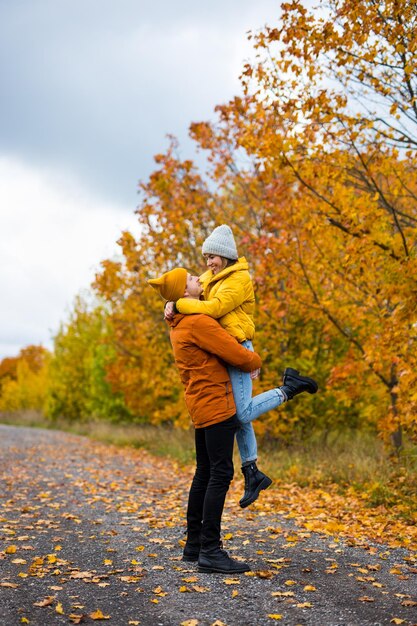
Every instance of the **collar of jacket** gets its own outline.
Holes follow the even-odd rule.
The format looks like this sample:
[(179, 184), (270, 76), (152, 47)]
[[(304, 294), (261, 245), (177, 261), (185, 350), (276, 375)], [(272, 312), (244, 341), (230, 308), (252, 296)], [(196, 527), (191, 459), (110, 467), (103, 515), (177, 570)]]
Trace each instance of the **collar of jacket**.
[(228, 275), (236, 271), (246, 270), (247, 271), (249, 270), (249, 266), (247, 261), (245, 257), (240, 257), (234, 264), (227, 267), (214, 276), (211, 270), (208, 270), (200, 276), (200, 282), (205, 286), (210, 283), (214, 283), (224, 278)]

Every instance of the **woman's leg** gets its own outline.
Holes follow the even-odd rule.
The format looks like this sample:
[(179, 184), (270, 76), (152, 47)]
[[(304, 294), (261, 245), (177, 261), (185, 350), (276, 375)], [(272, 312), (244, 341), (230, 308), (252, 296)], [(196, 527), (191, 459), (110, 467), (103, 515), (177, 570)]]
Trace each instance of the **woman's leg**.
[[(230, 368), (229, 375), (231, 370), (235, 370), (239, 374), (234, 374), (235, 384), (241, 386), (238, 392), (237, 411), (237, 416), (239, 420), (245, 423), (249, 423), (263, 414), (279, 406), (286, 401), (286, 397), (279, 387), (264, 392), (252, 397), (252, 380), (249, 373), (242, 372), (234, 368)], [(241, 344), (248, 349), (253, 351), (253, 346), (251, 341), (247, 340)], [(232, 380), (233, 393), (235, 391)], [(242, 379), (238, 382), (238, 376)]]
[(240, 426), (236, 435), (236, 439), (242, 464), (257, 460), (257, 442), (255, 432), (251, 422), (248, 423), (240, 422)]
[(252, 399), (252, 380), (249, 373), (246, 373), (229, 365), (228, 372), (230, 377), (236, 408), (236, 414), (239, 420), (240, 427), (237, 432), (236, 439), (242, 463), (257, 460), (257, 445), (255, 433), (251, 422), (242, 422), (238, 415), (245, 413), (246, 408), (250, 403)]
[[(252, 381), (250, 374), (233, 367), (228, 367), (236, 406), (236, 410), (240, 425), (236, 438), (242, 462), (242, 470), (245, 481), (244, 493), (238, 504), (243, 508), (248, 506), (258, 498), (260, 491), (269, 487), (272, 483), (271, 479), (258, 469), (256, 464), (257, 458), (257, 445), (255, 433), (251, 421), (258, 416), (282, 403), (283, 397), (279, 391), (275, 389), (259, 395), (252, 399)], [(242, 344), (248, 349), (253, 350), (252, 342), (246, 341)]]
[[(236, 368), (229, 366), (228, 370), (231, 381), (236, 407), (236, 413), (240, 423), (241, 427), (237, 435), (237, 440), (242, 462), (246, 463), (257, 459), (257, 450), (256, 437), (251, 422), (261, 415), (279, 406), (285, 401), (285, 397), (279, 388), (276, 388), (252, 397), (252, 380), (249, 373), (244, 372)], [(253, 350), (252, 341), (246, 341), (241, 344), (248, 349)]]

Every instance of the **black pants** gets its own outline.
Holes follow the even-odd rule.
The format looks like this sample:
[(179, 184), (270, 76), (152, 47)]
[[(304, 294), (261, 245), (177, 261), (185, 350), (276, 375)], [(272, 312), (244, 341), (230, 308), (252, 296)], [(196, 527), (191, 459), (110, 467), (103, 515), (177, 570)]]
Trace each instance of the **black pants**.
[(235, 434), (239, 426), (238, 419), (234, 416), (222, 422), (205, 428), (195, 429), (196, 469), (189, 493), (187, 513), (187, 543), (191, 546), (200, 546), (204, 552), (209, 552), (218, 548), (220, 544), (221, 520), (226, 495), (233, 476), (233, 447)]

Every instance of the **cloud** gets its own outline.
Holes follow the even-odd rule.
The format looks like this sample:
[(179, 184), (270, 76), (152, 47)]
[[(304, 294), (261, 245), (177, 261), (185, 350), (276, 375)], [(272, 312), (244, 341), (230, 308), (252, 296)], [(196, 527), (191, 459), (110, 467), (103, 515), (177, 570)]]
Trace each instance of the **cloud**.
[(0, 227), (2, 242), (0, 250), (0, 289), (3, 305), (0, 310), (0, 351), (2, 356), (15, 354), (23, 346), (30, 343), (39, 343), (51, 347), (51, 335), (57, 331), (71, 305), (76, 294), (83, 288), (88, 289), (101, 259), (112, 257), (117, 251), (116, 241), (124, 228), (138, 232), (137, 220), (128, 207), (108, 203), (90, 195), (76, 180), (69, 178), (61, 172), (37, 169), (20, 162), (2, 158), (0, 162), (0, 178), (2, 182), (0, 196)]
[(5, 154), (14, 154), (42, 165), (58, 160), (87, 185), (95, 185), (116, 199), (134, 202), (137, 180), (145, 178), (153, 167), (152, 155), (167, 146), (164, 137), (168, 132), (177, 135), (189, 146), (186, 139), (189, 123), (213, 116), (214, 106), (232, 97), (239, 89), (238, 77), (243, 61), (251, 50), (244, 33), (251, 27), (257, 27), (276, 10), (273, 0), (259, 0), (255, 7), (252, 0), (240, 0), (238, 8), (233, 0), (198, 3), (182, 0), (174, 3), (122, 0), (117, 3), (100, 0), (79, 1), (75, 0), (20, 0), (12, 3), (0, 3), (0, 69), (3, 96), (0, 100), (0, 146)]
[(0, 310), (0, 357), (15, 353), (30, 342), (48, 345), (79, 289), (87, 288), (101, 259), (113, 255), (121, 228), (134, 228), (138, 180), (145, 180), (155, 167), (153, 155), (168, 148), (167, 133), (180, 139), (180, 156), (195, 157), (188, 131), (190, 122), (213, 118), (213, 107), (228, 100), (240, 91), (238, 78), (243, 62), (252, 54), (245, 32), (276, 20), (277, 0), (215, 0), (205, 3), (182, 0), (118, 0), (17, 0), (0, 2), (0, 74), (2, 78), (2, 96), (0, 100), (0, 286), (3, 304)]

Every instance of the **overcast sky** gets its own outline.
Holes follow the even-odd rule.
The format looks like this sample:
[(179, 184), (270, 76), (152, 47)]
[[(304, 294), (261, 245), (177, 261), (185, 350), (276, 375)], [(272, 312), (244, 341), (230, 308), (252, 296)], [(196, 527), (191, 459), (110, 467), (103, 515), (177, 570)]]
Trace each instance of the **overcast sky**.
[(179, 137), (182, 156), (193, 156), (187, 133), (190, 122), (213, 118), (213, 107), (241, 92), (238, 77), (244, 61), (254, 55), (245, 32), (278, 22), (279, 0), (213, 0), (209, 2), (179, 0), (0, 0), (0, 300), (0, 357), (16, 355), (23, 346), (40, 343), (49, 348), (61, 321), (66, 319), (76, 294), (90, 285), (101, 259), (113, 256), (121, 229), (128, 228), (137, 232), (134, 211), (138, 203), (137, 182), (146, 179), (154, 168), (153, 155), (168, 148), (167, 133)]

